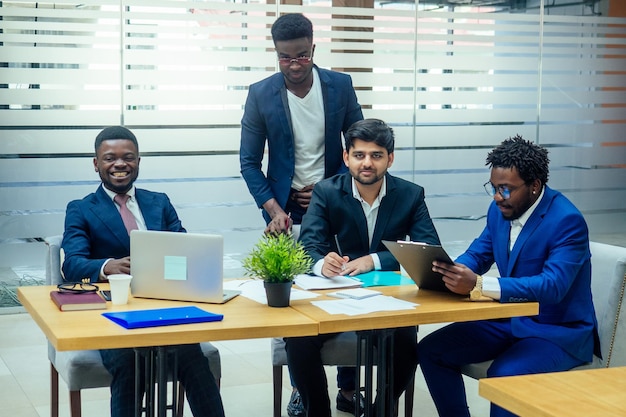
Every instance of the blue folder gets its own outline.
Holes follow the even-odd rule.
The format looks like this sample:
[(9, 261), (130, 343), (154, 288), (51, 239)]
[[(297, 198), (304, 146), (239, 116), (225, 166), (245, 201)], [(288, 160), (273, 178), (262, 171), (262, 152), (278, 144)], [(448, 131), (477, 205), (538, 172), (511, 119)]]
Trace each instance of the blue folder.
[(370, 271), (370, 272), (359, 274), (353, 277), (359, 280), (363, 283), (363, 287), (382, 286), (409, 285), (416, 285), (410, 278), (407, 278), (396, 272), (392, 271)]
[(102, 315), (125, 328), (130, 329), (161, 326), (206, 322), (219, 321), (223, 320), (223, 315), (208, 312), (194, 306), (180, 307), (157, 309), (102, 313)]

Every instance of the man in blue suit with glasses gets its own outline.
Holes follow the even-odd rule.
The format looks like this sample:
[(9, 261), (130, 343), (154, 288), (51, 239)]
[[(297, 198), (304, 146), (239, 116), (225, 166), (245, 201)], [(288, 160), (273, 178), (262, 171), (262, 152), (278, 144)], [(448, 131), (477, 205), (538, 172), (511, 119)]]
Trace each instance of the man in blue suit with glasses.
[[(597, 326), (590, 288), (591, 271), (588, 229), (583, 216), (563, 194), (547, 186), (549, 161), (547, 150), (518, 136), (504, 141), (489, 153), (486, 160), (491, 169), (490, 179), (485, 185), (486, 192), (494, 198), (488, 210), (486, 226), (482, 233), (456, 261), (455, 266), (434, 261), (433, 270), (442, 274), (447, 288), (458, 294), (468, 294), (471, 301), (494, 300), (504, 303), (539, 301), (539, 315), (451, 324), (427, 336), (419, 343), (418, 350), (420, 365), (440, 417), (470, 417), (461, 371), (463, 365), (493, 360), (486, 375), (492, 377), (564, 371), (591, 361), (594, 353), (600, 354)], [(512, 416), (510, 412), (492, 404), (491, 417)], [(500, 277), (483, 276), (496, 263)]]

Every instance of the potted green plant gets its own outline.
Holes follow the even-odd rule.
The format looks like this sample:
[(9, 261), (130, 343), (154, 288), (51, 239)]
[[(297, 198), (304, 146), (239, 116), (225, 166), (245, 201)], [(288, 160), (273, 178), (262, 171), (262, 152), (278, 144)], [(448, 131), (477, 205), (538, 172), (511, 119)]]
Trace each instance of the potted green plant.
[(300, 242), (295, 241), (291, 234), (280, 234), (276, 235), (266, 234), (258, 241), (243, 262), (243, 267), (247, 276), (263, 279), (269, 306), (276, 307), (285, 307), (289, 305), (290, 292), (293, 280), (296, 275), (309, 272), (312, 265), (312, 259), (306, 252)]

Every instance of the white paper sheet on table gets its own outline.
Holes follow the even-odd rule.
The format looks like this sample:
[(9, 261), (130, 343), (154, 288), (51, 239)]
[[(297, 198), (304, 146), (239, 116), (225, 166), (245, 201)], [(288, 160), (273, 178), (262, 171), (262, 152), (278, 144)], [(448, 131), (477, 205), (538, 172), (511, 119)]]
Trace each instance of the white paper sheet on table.
[(350, 299), (363, 299), (383, 294), (379, 291), (360, 288), (351, 288), (349, 289), (342, 289), (338, 291), (327, 294), (337, 298)]
[(415, 308), (418, 304), (402, 300), (389, 296), (380, 295), (359, 300), (353, 299), (327, 300), (313, 301), (311, 303), (330, 314), (344, 314), (352, 316), (355, 315), (367, 314), (379, 311), (390, 311), (409, 310)]
[(305, 290), (320, 290), (325, 289), (346, 288), (361, 287), (363, 284), (358, 279), (345, 276), (325, 277), (303, 274), (295, 276), (295, 283), (301, 288)]
[[(240, 296), (243, 296), (259, 303), (267, 305), (267, 300), (265, 291), (262, 280), (252, 279), (247, 279), (245, 280), (234, 280), (224, 281), (223, 286), (224, 289), (235, 290), (241, 291)], [(319, 294), (313, 293), (314, 292), (300, 290), (292, 287), (291, 291), (290, 300), (309, 299), (319, 297)]]

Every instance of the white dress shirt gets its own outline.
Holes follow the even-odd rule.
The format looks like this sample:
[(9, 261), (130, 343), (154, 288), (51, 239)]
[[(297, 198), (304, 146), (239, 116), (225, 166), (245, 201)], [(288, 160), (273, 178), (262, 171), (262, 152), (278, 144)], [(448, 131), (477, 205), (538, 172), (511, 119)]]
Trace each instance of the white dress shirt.
[[(142, 214), (136, 199), (135, 196), (135, 187), (133, 184), (132, 188), (125, 194), (129, 195), (129, 199), (127, 200), (126, 205), (129, 210), (133, 215), (136, 221), (139, 230), (146, 230), (147, 228)], [(120, 210), (120, 206), (114, 201), (114, 199), (117, 193), (110, 190), (103, 186), (103, 189), (113, 202), (118, 211)], [(108, 258), (103, 264), (100, 270), (100, 279), (105, 279), (104, 269), (106, 264), (113, 258)]]
[[(363, 210), (366, 220), (368, 232), (368, 239), (369, 245), (371, 248), (371, 243), (381, 201), (386, 194), (386, 177), (383, 177), (381, 188), (378, 195), (371, 206), (361, 197), (355, 182), (354, 178), (352, 178), (352, 194), (355, 199), (359, 201)], [(323, 276), (322, 271), (324, 261), (324, 257), (316, 262), (313, 268), (313, 273), (319, 276)], [(377, 252), (368, 254), (372, 257), (374, 265), (374, 270), (381, 270), (381, 263)]]
[[(536, 208), (543, 197), (544, 193), (544, 189), (542, 188), (541, 194), (532, 206), (517, 219), (511, 221), (510, 235), (509, 240), (509, 251), (512, 250), (519, 235), (524, 226)], [(499, 301), (501, 295), (501, 289), (498, 277), (487, 276), (483, 276), (483, 286), (482, 291), (483, 295)]]

